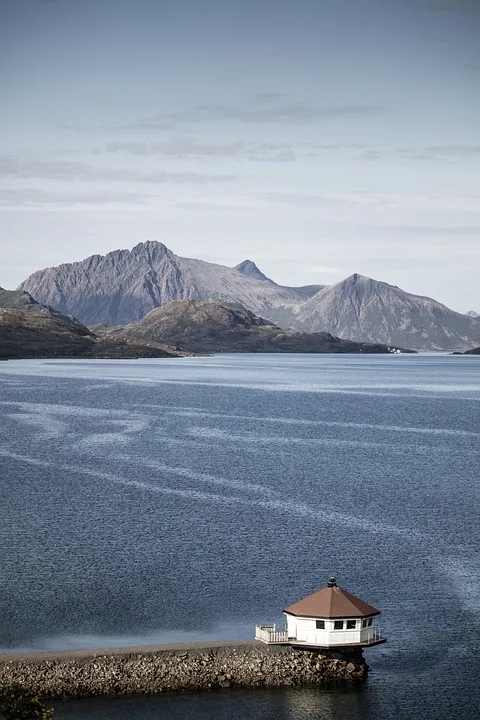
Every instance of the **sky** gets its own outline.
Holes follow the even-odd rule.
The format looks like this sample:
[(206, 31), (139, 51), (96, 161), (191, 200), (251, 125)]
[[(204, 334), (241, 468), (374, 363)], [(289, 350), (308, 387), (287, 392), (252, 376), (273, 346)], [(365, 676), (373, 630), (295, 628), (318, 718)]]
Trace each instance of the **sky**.
[(357, 272), (436, 299), (461, 312), (480, 309), (480, 0), (0, 0), (0, 286), (13, 289), (34, 270), (157, 239), (178, 254), (230, 265), (252, 258), (264, 273), (283, 285), (331, 284)]

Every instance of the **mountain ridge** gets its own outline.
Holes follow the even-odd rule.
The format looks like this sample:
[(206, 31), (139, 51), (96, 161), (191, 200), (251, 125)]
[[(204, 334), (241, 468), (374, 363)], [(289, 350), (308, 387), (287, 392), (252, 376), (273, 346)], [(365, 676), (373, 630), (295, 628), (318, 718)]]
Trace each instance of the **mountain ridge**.
[(418, 350), (444, 350), (473, 347), (480, 342), (480, 324), (479, 320), (454, 311), (430, 297), (409, 293), (396, 286), (355, 273), (332, 286), (325, 287), (293, 311), (296, 318), (295, 327), (311, 332), (322, 329), (342, 338), (398, 345)]
[(264, 273), (260, 271), (258, 267), (253, 261), (247, 259), (235, 266), (236, 270), (247, 276), (252, 277), (275, 284), (274, 281), (267, 277)]
[(249, 264), (241, 270), (201, 260), (177, 256), (162, 243), (154, 241), (136, 244), (131, 250), (115, 250), (103, 256), (94, 254), (82, 261), (65, 264), (36, 271), (19, 286), (19, 290), (26, 290), (39, 301), (54, 307), (64, 314), (71, 314), (87, 325), (102, 323), (110, 325), (122, 324), (141, 319), (148, 311), (178, 299), (191, 299), (202, 300), (217, 299), (229, 302), (238, 302), (258, 314), (267, 314), (274, 307), (289, 307), (305, 300), (318, 290), (318, 286), (295, 288), (278, 285), (261, 273), (261, 279)]
[(335, 285), (292, 287), (279, 285), (265, 275), (252, 260), (247, 259), (233, 267), (177, 256), (163, 243), (150, 240), (126, 249), (112, 251), (106, 255), (92, 255), (84, 260), (36, 271), (19, 286), (41, 302), (54, 307), (65, 315), (73, 315), (86, 325), (125, 325), (139, 320), (152, 310), (175, 300), (217, 301), (238, 303), (255, 314), (266, 318), (284, 328), (292, 327), (308, 333), (324, 331), (344, 339), (412, 348), (418, 350), (462, 350), (478, 346), (480, 342), (480, 318), (457, 313), (432, 298), (407, 292), (396, 286), (355, 273)]

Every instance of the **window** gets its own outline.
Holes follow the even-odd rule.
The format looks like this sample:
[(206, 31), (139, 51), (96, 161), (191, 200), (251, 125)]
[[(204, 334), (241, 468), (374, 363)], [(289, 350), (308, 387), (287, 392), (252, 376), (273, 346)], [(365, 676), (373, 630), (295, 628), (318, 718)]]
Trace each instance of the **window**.
[(316, 623), (316, 629), (319, 629), (324, 630), (325, 628), (325, 624), (324, 620), (317, 620)]
[(373, 620), (374, 619), (370, 618), (368, 620), (368, 627), (371, 627), (373, 622)]
[(344, 626), (344, 621), (342, 620), (335, 620), (334, 623), (334, 629), (337, 630), (343, 630)]
[(355, 629), (356, 627), (356, 620), (347, 620), (346, 623), (346, 629)]
[(362, 622), (362, 628), (366, 628), (367, 626), (367, 619), (363, 619)]

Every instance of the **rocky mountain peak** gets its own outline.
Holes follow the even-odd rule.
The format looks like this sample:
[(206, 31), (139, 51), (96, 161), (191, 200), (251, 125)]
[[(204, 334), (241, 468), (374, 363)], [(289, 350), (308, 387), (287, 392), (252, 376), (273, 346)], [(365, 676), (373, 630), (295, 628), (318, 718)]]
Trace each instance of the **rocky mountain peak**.
[(246, 276), (260, 280), (268, 282), (274, 282), (260, 271), (256, 264), (252, 260), (247, 259), (235, 266), (236, 270)]
[(370, 303), (374, 297), (385, 299), (405, 297), (409, 295), (396, 286), (369, 277), (358, 273), (355, 273), (335, 285), (325, 288), (320, 292), (327, 293), (333, 292), (336, 297), (348, 297), (360, 304), (365, 302)]
[(354, 284), (352, 283), (363, 282), (370, 282), (374, 281), (370, 277), (362, 275), (359, 273), (353, 273), (352, 275), (346, 278), (344, 282)]
[(355, 272), (337, 285), (350, 286), (355, 286), (362, 287), (367, 286), (371, 287), (376, 286), (382, 286), (387, 284), (369, 277)]
[(324, 288), (306, 302), (296, 308), (296, 327), (302, 327), (308, 331), (325, 330), (339, 337), (423, 350), (454, 349), (475, 345), (480, 338), (478, 320), (455, 312), (431, 298), (411, 294), (395, 286), (356, 273), (333, 286)]
[(130, 252), (133, 256), (144, 255), (150, 257), (159, 257), (167, 254), (170, 252), (166, 246), (162, 243), (158, 241), (152, 240), (148, 240), (144, 242), (141, 242), (134, 246)]

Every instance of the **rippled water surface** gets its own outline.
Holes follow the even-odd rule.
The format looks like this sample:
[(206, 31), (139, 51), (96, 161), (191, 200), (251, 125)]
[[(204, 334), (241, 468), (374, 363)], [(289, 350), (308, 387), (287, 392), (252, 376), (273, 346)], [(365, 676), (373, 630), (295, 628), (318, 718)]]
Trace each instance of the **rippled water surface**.
[(251, 637), (256, 622), (281, 622), (281, 608), (322, 585), (330, 574), (336, 574), (341, 585), (382, 609), (381, 624), (390, 641), (367, 652), (372, 671), (366, 686), (346, 692), (343, 688), (221, 692), (168, 697), (86, 701), (59, 705), (58, 719), (242, 718), (283, 719), (473, 718), (480, 709), (479, 673), (480, 597), (480, 358), (471, 357), (423, 356), (236, 356), (152, 361), (15, 361), (0, 364), (0, 651), (109, 646), (155, 642)]

